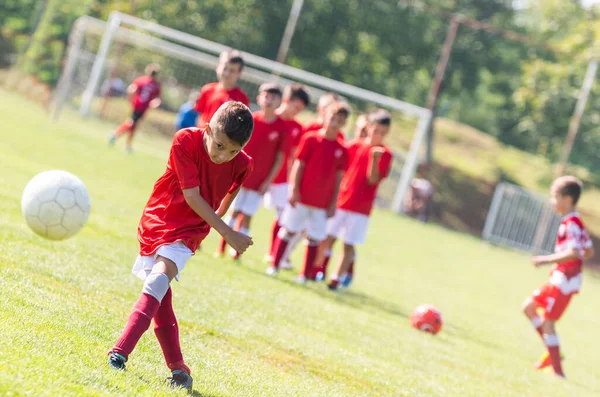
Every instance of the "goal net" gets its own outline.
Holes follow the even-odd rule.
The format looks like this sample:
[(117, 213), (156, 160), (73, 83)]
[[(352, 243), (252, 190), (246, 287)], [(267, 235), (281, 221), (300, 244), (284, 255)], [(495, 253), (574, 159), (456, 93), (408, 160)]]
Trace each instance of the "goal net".
[[(205, 84), (216, 80), (215, 70), (220, 53), (230, 47), (115, 11), (106, 22), (86, 16), (77, 20), (70, 35), (68, 53), (54, 99), (54, 117), (58, 118), (65, 107), (77, 109), (84, 116), (98, 117), (118, 124), (128, 117), (130, 111), (125, 92), (128, 85), (143, 72), (145, 66), (153, 62), (161, 65), (162, 105), (145, 116), (139, 128), (142, 133), (157, 133), (171, 136), (175, 131), (175, 119), (178, 108), (187, 101), (190, 94), (196, 92)], [(398, 212), (403, 212), (403, 201), (418, 165), (427, 130), (431, 121), (431, 114), (428, 110), (405, 102), (248, 53), (242, 52), (246, 64), (239, 84), (252, 101), (256, 96), (259, 84), (270, 81), (279, 83), (282, 87), (296, 82), (304, 84), (310, 93), (312, 106), (300, 117), (304, 122), (314, 118), (314, 105), (325, 91), (338, 93), (353, 107), (354, 113), (346, 129), (347, 138), (353, 136), (355, 116), (379, 106), (390, 111), (394, 118), (390, 144), (396, 154), (390, 175), (380, 188), (377, 200), (379, 206)], [(252, 111), (257, 109), (256, 104), (251, 104)]]

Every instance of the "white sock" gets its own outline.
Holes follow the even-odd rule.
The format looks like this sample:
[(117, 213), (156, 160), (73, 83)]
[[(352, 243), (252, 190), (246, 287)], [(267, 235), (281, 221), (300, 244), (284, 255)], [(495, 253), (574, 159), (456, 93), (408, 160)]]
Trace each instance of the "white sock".
[(559, 346), (559, 339), (558, 335), (554, 334), (544, 334), (543, 336), (546, 346), (550, 347)]
[(536, 317), (531, 318), (531, 322), (534, 328), (538, 328), (542, 325), (543, 321), (539, 316), (534, 316)]

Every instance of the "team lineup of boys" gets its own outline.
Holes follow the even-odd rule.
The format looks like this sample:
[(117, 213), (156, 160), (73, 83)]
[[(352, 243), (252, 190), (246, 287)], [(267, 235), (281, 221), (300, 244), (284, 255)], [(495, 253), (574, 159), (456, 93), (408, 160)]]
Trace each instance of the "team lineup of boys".
[[(339, 238), (343, 243), (343, 254), (340, 262), (331, 273), (327, 287), (332, 290), (349, 285), (354, 273), (357, 246), (364, 243), (379, 183), (389, 174), (393, 154), (383, 143), (390, 129), (391, 115), (381, 108), (358, 118), (354, 139), (347, 143), (341, 131), (350, 115), (350, 108), (336, 94), (326, 93), (318, 100), (318, 120), (304, 127), (295, 118), (309, 103), (309, 96), (303, 85), (293, 84), (282, 91), (276, 84), (266, 83), (260, 86), (256, 101), (262, 110), (250, 113), (248, 96), (236, 85), (245, 63), (237, 50), (222, 53), (217, 70), (218, 82), (204, 85), (199, 96), (181, 107), (177, 120), (179, 131), (175, 134), (165, 172), (157, 181), (145, 207), (138, 227), (139, 253), (132, 272), (144, 281), (142, 291), (117, 342), (109, 351), (108, 363), (112, 368), (124, 370), (125, 364), (138, 341), (154, 319), (154, 331), (172, 376), (169, 380), (172, 387), (192, 388), (191, 370), (184, 361), (180, 345), (178, 325), (172, 306), (171, 280), (179, 278), (182, 270), (212, 228), (222, 236), (217, 253), (223, 256), (228, 244), (234, 258), (239, 258), (253, 242), (250, 233), (251, 221), (264, 199), (266, 207), (275, 210), (267, 274), (275, 276), (281, 268), (289, 267), (287, 259), (293, 246), (301, 239), (306, 239), (306, 255), (297, 281), (325, 280), (333, 243)], [(556, 179), (551, 188), (551, 200), (555, 210), (564, 216), (558, 232), (555, 254), (533, 257), (534, 266), (554, 264), (549, 281), (525, 300), (523, 310), (542, 338), (547, 350), (535, 367), (552, 367), (556, 375), (564, 377), (555, 324), (581, 286), (583, 261), (594, 254), (588, 233), (576, 211), (576, 206), (582, 191), (582, 184), (577, 178), (568, 176)], [(123, 133), (128, 132), (127, 150), (131, 152), (131, 141), (138, 122), (147, 110), (160, 104), (159, 66), (148, 65), (145, 76), (136, 79), (128, 89), (133, 109), (132, 117), (120, 125), (110, 138), (111, 144)]]

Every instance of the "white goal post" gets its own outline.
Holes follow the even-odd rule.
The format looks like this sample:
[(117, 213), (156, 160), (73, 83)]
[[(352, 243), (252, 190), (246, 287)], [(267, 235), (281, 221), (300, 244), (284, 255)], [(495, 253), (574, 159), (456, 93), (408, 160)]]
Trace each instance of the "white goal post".
[[(107, 22), (86, 16), (79, 18), (75, 23), (69, 39), (68, 57), (54, 97), (54, 117), (58, 117), (63, 106), (71, 101), (76, 102), (81, 114), (86, 116), (93, 112), (94, 99), (98, 94), (103, 77), (105, 78), (110, 65), (115, 62), (114, 49), (117, 43), (169, 57), (201, 69), (214, 80), (214, 69), (217, 64), (219, 54), (230, 47), (118, 12), (112, 12)], [(358, 104), (365, 109), (369, 106), (378, 106), (400, 114), (403, 118), (417, 120), (408, 153), (397, 157), (397, 180), (389, 178), (387, 190), (394, 189), (389, 198), (380, 201), (397, 213), (403, 212), (403, 201), (417, 168), (426, 134), (432, 119), (431, 112), (424, 108), (393, 98), (270, 60), (253, 54), (242, 52), (246, 65), (242, 77), (247, 84), (258, 85), (266, 81), (276, 81), (283, 85), (298, 81), (306, 85), (312, 97), (317, 97), (327, 91), (337, 92), (352, 104)], [(203, 76), (198, 82), (208, 78)]]

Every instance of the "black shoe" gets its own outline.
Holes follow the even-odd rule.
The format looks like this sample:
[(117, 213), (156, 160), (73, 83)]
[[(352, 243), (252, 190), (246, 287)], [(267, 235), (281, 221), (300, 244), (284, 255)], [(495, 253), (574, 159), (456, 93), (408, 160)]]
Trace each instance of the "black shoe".
[(113, 351), (109, 352), (108, 360), (108, 364), (112, 369), (119, 370), (125, 370), (125, 363), (127, 360), (124, 356), (120, 354)]
[(172, 373), (172, 377), (168, 378), (171, 388), (183, 388), (190, 392), (192, 391), (193, 381), (192, 377), (186, 372), (182, 370), (173, 370)]

